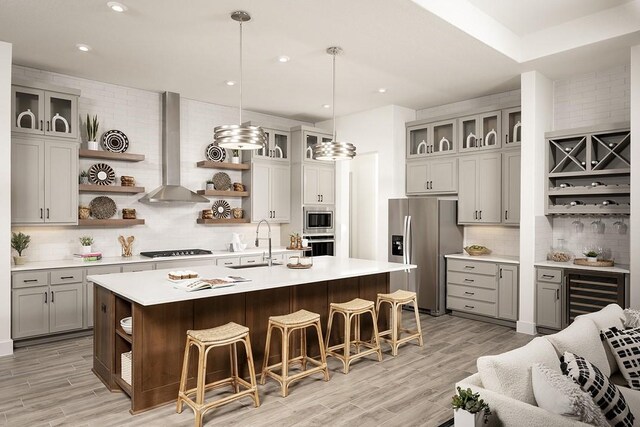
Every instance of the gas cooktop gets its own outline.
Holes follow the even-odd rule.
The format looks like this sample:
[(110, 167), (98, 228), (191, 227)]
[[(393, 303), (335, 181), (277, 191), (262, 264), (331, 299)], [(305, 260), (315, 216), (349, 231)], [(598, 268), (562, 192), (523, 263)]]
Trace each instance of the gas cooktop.
[(197, 249), (182, 249), (178, 250), (153, 251), (141, 252), (140, 251), (140, 255), (151, 258), (168, 257), (186, 256), (197, 255), (205, 255), (213, 253), (209, 250)]

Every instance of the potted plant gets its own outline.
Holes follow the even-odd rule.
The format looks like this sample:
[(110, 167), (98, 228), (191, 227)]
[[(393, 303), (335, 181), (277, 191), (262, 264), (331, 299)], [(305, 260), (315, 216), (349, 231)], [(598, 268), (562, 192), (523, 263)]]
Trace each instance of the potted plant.
[(457, 394), (452, 397), (452, 406), (454, 410), (454, 423), (456, 427), (477, 427), (488, 422), (488, 418), (491, 414), (489, 406), (484, 400), (479, 398), (479, 393), (473, 393), (470, 388), (464, 390), (457, 386)]
[(86, 170), (82, 170), (79, 175), (79, 183), (82, 184), (89, 184), (89, 182), (88, 177), (89, 179), (88, 173)]
[(89, 150), (99, 150), (99, 145), (97, 141), (97, 136), (99, 125), (98, 118), (97, 120), (97, 115), (94, 115), (92, 119), (87, 113), (86, 124), (88, 147)]
[(213, 190), (215, 189), (213, 180), (211, 179), (210, 179), (206, 181), (206, 190)]
[(591, 249), (587, 250), (586, 249), (583, 253), (589, 262), (597, 262), (598, 258), (599, 254), (600, 255), (598, 251)]
[(79, 238), (82, 248), (82, 254), (88, 254), (92, 252), (92, 245), (94, 241), (94, 239), (90, 236), (83, 236)]
[(22, 257), (22, 252), (28, 248), (30, 243), (30, 236), (26, 235), (21, 232), (16, 233), (12, 231), (11, 246), (19, 255), (13, 257), (15, 265), (23, 265), (26, 261), (26, 257)]
[(233, 151), (232, 149), (232, 154), (231, 163), (238, 164), (240, 163), (239, 150), (235, 149)]

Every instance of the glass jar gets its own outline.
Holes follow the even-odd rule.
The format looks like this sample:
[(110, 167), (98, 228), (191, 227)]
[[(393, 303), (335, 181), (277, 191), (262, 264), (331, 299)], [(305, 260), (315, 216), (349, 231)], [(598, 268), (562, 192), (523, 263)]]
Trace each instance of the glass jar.
[(551, 247), (547, 255), (547, 260), (557, 262), (567, 262), (571, 261), (574, 257), (573, 253), (565, 247), (564, 239), (557, 239), (556, 245)]

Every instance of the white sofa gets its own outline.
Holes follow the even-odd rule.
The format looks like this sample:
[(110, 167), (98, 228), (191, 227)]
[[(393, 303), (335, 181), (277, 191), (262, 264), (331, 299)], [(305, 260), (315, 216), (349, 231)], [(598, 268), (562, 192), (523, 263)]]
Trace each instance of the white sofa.
[(464, 379), (455, 385), (465, 388), (470, 388), (489, 404), (493, 414), (489, 419), (489, 426), (516, 426), (520, 427), (557, 426), (584, 426), (589, 425), (570, 418), (555, 414), (538, 407), (536, 403), (531, 382), (531, 366), (535, 363), (543, 363), (551, 368), (560, 370), (559, 356), (566, 351), (572, 352), (585, 358), (595, 365), (619, 387), (636, 419), (636, 423), (640, 426), (640, 391), (630, 389), (619, 371), (615, 360), (608, 347), (607, 343), (600, 340), (599, 330), (614, 327), (623, 328), (624, 313), (620, 306), (612, 304), (597, 312), (578, 317), (569, 327), (555, 334), (535, 338), (523, 347), (497, 355), (480, 357), (477, 362), (478, 373)]

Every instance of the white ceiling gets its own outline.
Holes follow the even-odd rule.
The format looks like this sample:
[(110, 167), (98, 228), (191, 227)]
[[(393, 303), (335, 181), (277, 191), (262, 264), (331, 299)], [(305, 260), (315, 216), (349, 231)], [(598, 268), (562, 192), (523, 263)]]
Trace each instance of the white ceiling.
[[(321, 106), (331, 103), (331, 57), (324, 52), (327, 47), (339, 44), (345, 52), (337, 62), (337, 115), (343, 115), (391, 104), (418, 109), (518, 88), (520, 72), (530, 64), (523, 65), (486, 40), (472, 35), (411, 0), (172, 0), (122, 0), (130, 9), (124, 14), (113, 13), (106, 5), (107, 0), (0, 0), (0, 39), (13, 43), (14, 63), (110, 83), (156, 91), (170, 90), (181, 93), (183, 97), (225, 105), (238, 106), (238, 87), (225, 86), (225, 80), (238, 80), (238, 25), (229, 18), (230, 12), (240, 9), (251, 13), (253, 20), (245, 25), (245, 67), (244, 108), (311, 122), (329, 119), (332, 111)], [(547, 12), (537, 10), (536, 3), (568, 16), (569, 11), (554, 4), (561, 2), (580, 10), (583, 3), (588, 14), (595, 4), (619, 4), (622, 0), (471, 0), (480, 8), (502, 3), (508, 16), (518, 15), (515, 4), (526, 6), (524, 14), (542, 21), (556, 18)], [(591, 59), (598, 51), (593, 49), (570, 59), (584, 64), (583, 72), (610, 66)], [(573, 70), (562, 57), (543, 63), (550, 74)], [(82, 54), (74, 46), (84, 42), (94, 49)], [(281, 65), (276, 59), (280, 55), (290, 55), (291, 62)], [(625, 51), (621, 49), (615, 60), (624, 61)], [(387, 88), (387, 94), (376, 93), (379, 87)]]
[(467, 0), (472, 4), (498, 21), (517, 35), (522, 36), (593, 14), (627, 3), (632, 0)]

